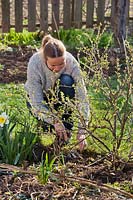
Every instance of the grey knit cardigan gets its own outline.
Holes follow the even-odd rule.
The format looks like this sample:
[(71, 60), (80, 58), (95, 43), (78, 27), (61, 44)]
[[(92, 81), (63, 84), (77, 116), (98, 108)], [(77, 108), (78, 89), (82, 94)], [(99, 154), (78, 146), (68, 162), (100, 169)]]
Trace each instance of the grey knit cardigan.
[[(46, 92), (46, 93), (53, 89), (54, 89), (55, 84), (61, 74), (67, 74), (72, 76), (75, 82), (75, 95), (77, 102), (76, 108), (79, 112), (86, 123), (88, 122), (89, 112), (89, 103), (88, 99), (87, 92), (80, 68), (79, 64), (72, 54), (68, 52), (65, 52), (66, 62), (65, 66), (57, 73), (54, 72), (49, 69), (44, 61), (41, 51), (38, 51), (31, 57), (28, 64), (27, 73), (27, 80), (25, 84), (25, 89), (27, 93), (29, 98), (28, 100), (30, 103), (32, 107), (32, 113), (39, 118), (44, 121), (51, 124), (54, 124), (55, 119), (58, 115), (56, 110), (56, 112), (51, 111), (51, 109), (47, 107), (43, 97), (44, 97), (43, 93)], [(80, 127), (82, 126), (80, 121), (79, 126)]]

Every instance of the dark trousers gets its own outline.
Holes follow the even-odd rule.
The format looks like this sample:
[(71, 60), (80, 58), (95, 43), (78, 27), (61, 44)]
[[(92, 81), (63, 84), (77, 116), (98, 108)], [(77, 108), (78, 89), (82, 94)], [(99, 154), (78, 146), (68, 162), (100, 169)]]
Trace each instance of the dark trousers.
[[(59, 79), (59, 87), (58, 93), (56, 90), (55, 93), (57, 93), (57, 97), (59, 101), (58, 102), (54, 104), (54, 109), (58, 111), (60, 108), (63, 109), (62, 119), (62, 123), (63, 123), (66, 129), (71, 130), (73, 126), (73, 122), (71, 118), (72, 111), (71, 108), (67, 108), (64, 102), (64, 100), (62, 100), (62, 93), (65, 100), (66, 96), (67, 97), (70, 99), (74, 99), (75, 95), (74, 82), (73, 77), (67, 74), (62, 74)], [(44, 131), (48, 131), (48, 130), (52, 131), (53, 127), (54, 129), (53, 125), (46, 123), (48, 122), (43, 122), (42, 126), (44, 130)], [(52, 96), (48, 98), (46, 94), (44, 94), (44, 100), (48, 105), (49, 101), (55, 100), (53, 98), (53, 96)], [(27, 102), (27, 105), (30, 110), (31, 106), (29, 102)]]

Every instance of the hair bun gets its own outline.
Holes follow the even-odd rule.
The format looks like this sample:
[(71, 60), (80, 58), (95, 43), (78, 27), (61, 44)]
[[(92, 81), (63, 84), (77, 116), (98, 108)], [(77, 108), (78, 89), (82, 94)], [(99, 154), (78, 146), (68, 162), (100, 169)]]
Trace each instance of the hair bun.
[(43, 48), (48, 41), (53, 39), (53, 37), (49, 34), (45, 36), (44, 37), (42, 41), (42, 46)]

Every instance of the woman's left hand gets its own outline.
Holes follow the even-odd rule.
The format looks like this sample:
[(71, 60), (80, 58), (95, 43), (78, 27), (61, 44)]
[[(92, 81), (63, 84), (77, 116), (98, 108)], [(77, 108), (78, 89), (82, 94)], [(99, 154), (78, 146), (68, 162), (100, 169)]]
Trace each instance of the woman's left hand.
[(57, 136), (58, 136), (60, 141), (63, 140), (66, 142), (68, 139), (67, 133), (64, 125), (62, 124), (64, 123), (58, 122), (54, 124), (54, 126)]

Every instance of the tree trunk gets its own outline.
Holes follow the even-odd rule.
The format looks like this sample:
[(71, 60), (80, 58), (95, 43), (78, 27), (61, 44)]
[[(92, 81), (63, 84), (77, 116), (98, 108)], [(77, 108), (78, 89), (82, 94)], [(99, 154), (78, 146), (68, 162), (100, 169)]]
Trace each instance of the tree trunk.
[(88, 28), (93, 27), (93, 22), (94, 8), (94, 0), (87, 0), (87, 11), (86, 24), (87, 29)]
[(10, 31), (10, 1), (8, 0), (3, 0), (1, 1), (2, 7), (2, 32), (5, 33)]
[(112, 6), (111, 23), (114, 34), (115, 41), (115, 45), (118, 49), (119, 47), (122, 54), (123, 53), (125, 52), (125, 47), (124, 42), (126, 38), (126, 26), (127, 16), (127, 12), (128, 0), (112, 0)]
[(100, 22), (102, 25), (104, 23), (104, 19), (105, 9), (105, 0), (98, 0), (98, 4), (97, 13), (97, 22), (99, 26)]

